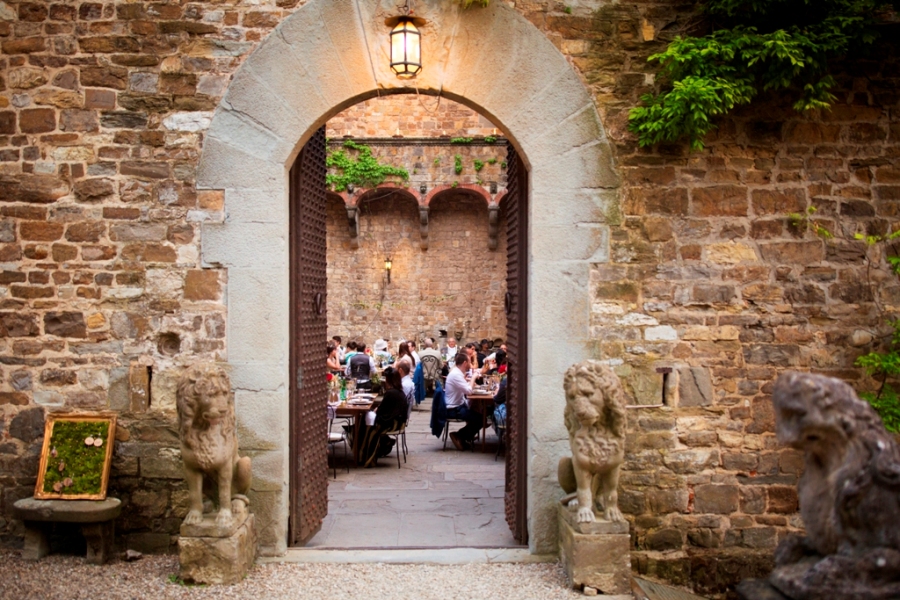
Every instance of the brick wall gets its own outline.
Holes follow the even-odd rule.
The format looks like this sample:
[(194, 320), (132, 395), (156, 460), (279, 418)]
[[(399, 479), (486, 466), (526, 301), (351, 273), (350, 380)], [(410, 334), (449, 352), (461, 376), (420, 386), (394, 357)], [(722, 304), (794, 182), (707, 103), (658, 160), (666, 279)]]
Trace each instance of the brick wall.
[[(838, 66), (838, 101), (831, 111), (797, 116), (784, 98), (762, 97), (756, 107), (719, 121), (703, 152), (691, 153), (681, 144), (640, 150), (626, 128), (627, 112), (654, 83), (654, 71), (645, 58), (694, 25), (692, 1), (650, 1), (563, 9), (552, 2), (517, 2), (517, 8), (569, 58), (596, 99), (622, 174), (619, 218), (611, 232), (611, 263), (595, 265), (589, 282), (594, 298), (590, 325), (598, 356), (617, 363), (633, 401), (629, 455), (621, 483), (622, 503), (631, 521), (637, 568), (714, 593), (746, 573), (765, 568), (777, 539), (799, 527), (793, 490), (799, 471), (797, 457), (774, 442), (769, 395), (773, 378), (787, 368), (824, 372), (866, 386), (853, 359), (874, 347), (899, 290), (878, 249), (865, 249), (852, 234), (886, 232), (896, 224), (898, 191), (897, 51), (885, 42), (873, 59)], [(172, 413), (170, 372), (189, 361), (224, 357), (225, 272), (200, 267), (197, 222), (223, 218), (222, 195), (193, 189), (205, 126), (235, 70), (260, 41), (297, 6), (289, 1), (263, 7), (217, 3), (10, 2), (0, 4), (0, 324), (0, 491), (4, 516), (15, 499), (31, 494), (45, 408), (115, 408), (123, 417), (111, 490), (127, 503), (119, 528), (133, 547), (168, 549), (185, 507)], [(786, 216), (810, 208), (835, 237), (826, 241)], [(417, 235), (402, 206), (382, 213), (399, 234)], [(137, 404), (130, 391), (153, 368), (150, 408)], [(21, 525), (8, 518), (0, 527), (0, 539), (11, 545), (21, 542)], [(450, 120), (476, 135), (490, 126), (462, 114)], [(371, 110), (341, 126), (360, 136)], [(657, 367), (672, 367), (666, 405), (660, 407), (664, 387)], [(438, 241), (436, 218), (430, 243)]]
[(432, 137), (449, 136), (456, 137), (497, 136), (501, 134), (497, 126), (474, 110), (451, 100), (421, 95), (393, 95), (364, 101), (345, 110), (328, 120), (326, 133), (329, 137), (337, 138), (349, 135), (355, 137), (390, 137), (396, 135), (411, 137)]
[[(506, 338), (506, 319), (503, 309), (506, 269), (505, 239), (500, 239), (496, 250), (488, 250), (488, 210), (483, 200), (459, 191), (450, 191), (432, 202), (429, 218), (429, 246), (426, 252), (420, 249), (419, 213), (415, 201), (408, 196), (396, 192), (384, 198), (365, 202), (360, 210), (359, 248), (351, 248), (345, 208), (339, 200), (330, 200), (328, 210), (328, 313), (329, 335), (342, 335), (344, 340), (362, 340), (370, 344), (379, 337), (393, 340), (438, 337), (441, 329), (462, 340)], [(387, 283), (384, 274), (384, 258), (392, 257), (391, 283)]]

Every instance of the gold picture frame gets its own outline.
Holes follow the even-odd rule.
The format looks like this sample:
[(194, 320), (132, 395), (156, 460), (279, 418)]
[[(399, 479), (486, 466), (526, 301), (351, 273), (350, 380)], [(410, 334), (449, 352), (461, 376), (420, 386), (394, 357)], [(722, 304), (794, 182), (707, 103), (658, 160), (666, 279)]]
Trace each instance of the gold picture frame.
[(47, 415), (38, 476), (34, 495), (35, 499), (102, 500), (106, 498), (113, 446), (115, 441), (116, 415), (112, 413), (68, 413)]

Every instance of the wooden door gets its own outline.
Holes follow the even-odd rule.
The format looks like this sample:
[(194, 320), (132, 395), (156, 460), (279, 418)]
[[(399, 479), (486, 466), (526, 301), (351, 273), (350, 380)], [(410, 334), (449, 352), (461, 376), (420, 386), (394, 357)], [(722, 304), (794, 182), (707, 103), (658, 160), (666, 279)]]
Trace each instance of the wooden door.
[(507, 148), (507, 194), (504, 201), (507, 227), (507, 292), (505, 300), (509, 373), (507, 385), (506, 476), (505, 501), (506, 518), (515, 539), (522, 544), (527, 543), (527, 344), (527, 239), (528, 215), (527, 170), (510, 142)]
[(290, 171), (290, 432), (290, 500), (289, 545), (301, 545), (318, 532), (327, 513), (326, 397), (327, 393), (324, 347), (327, 338), (326, 301), (326, 140), (324, 126), (318, 130), (304, 147)]

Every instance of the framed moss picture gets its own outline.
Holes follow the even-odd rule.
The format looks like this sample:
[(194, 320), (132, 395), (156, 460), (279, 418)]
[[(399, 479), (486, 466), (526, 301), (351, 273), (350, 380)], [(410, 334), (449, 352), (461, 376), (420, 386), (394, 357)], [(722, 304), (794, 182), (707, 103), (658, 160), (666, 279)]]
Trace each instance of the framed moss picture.
[(38, 476), (34, 497), (38, 499), (73, 499), (102, 500), (106, 498), (108, 480), (115, 435), (116, 415), (104, 413), (74, 414), (51, 414), (47, 416)]

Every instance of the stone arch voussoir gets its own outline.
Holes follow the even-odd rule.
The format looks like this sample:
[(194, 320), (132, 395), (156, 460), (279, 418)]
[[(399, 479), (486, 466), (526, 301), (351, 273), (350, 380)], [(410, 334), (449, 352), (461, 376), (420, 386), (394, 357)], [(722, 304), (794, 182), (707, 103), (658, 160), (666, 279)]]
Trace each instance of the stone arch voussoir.
[[(388, 70), (386, 17), (396, 11), (395, 0), (309, 0), (276, 28), (237, 70), (206, 134), (197, 175), (199, 189), (225, 189), (226, 221), (202, 224), (202, 263), (228, 268), (228, 351), (240, 427), (252, 434), (241, 439), (254, 456), (254, 499), (264, 553), (281, 552), (286, 546), (289, 505), (288, 365), (289, 280), (288, 171), (303, 144), (328, 118), (352, 104), (379, 94), (414, 91)], [(425, 67), (414, 84), (420, 93), (442, 95), (472, 107), (501, 127), (529, 168), (529, 302), (528, 402), (530, 407), (528, 488), (529, 538), (532, 552), (556, 552), (554, 457), (547, 454), (562, 449), (567, 435), (561, 419), (564, 403), (559, 375), (569, 363), (591, 356), (589, 272), (591, 264), (608, 260), (607, 208), (617, 200), (618, 181), (611, 148), (591, 95), (566, 59), (536, 27), (504, 2), (462, 10), (456, 2), (417, 2), (417, 15), (429, 21), (422, 31)], [(565, 357), (565, 365), (546, 356)]]

